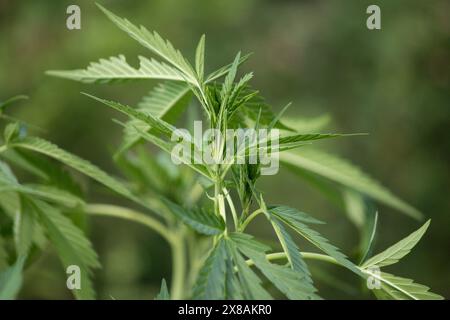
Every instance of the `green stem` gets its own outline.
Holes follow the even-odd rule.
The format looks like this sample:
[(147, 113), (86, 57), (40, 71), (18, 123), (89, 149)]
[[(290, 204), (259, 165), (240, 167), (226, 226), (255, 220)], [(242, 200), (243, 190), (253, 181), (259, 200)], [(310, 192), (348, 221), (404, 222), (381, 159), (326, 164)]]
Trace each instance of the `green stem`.
[(136, 222), (146, 226), (155, 231), (170, 243), (174, 242), (174, 238), (167, 227), (157, 220), (143, 213), (127, 208), (114, 205), (102, 204), (87, 204), (84, 208), (85, 212), (93, 215), (106, 216), (121, 218), (127, 220)]
[(230, 208), (230, 210), (232, 214), (234, 225), (236, 232), (238, 229), (238, 219), (236, 211), (232, 200), (229, 194), (229, 191), (224, 187), (223, 189), (224, 195), (227, 201)]
[[(332, 257), (327, 255), (309, 252), (301, 252), (302, 257), (306, 259), (318, 260), (331, 263), (336, 265), (340, 265), (338, 261)], [(287, 259), (287, 255), (283, 252), (278, 253), (266, 254), (266, 258), (270, 261), (274, 260)], [(246, 261), (247, 265), (252, 266), (254, 265), (254, 262), (250, 259)]]
[(179, 239), (171, 243), (172, 253), (172, 281), (170, 295), (171, 293), (171, 299), (176, 300), (183, 299), (184, 290), (185, 274), (186, 261), (184, 243), (182, 236), (178, 236)]
[(240, 231), (243, 232), (250, 222), (259, 214), (265, 212), (261, 209), (258, 209), (256, 210), (246, 218), (246, 220), (242, 223), (240, 227)]
[(172, 259), (173, 263), (171, 293), (172, 299), (182, 299), (184, 287), (185, 266), (186, 262), (184, 247), (183, 233), (176, 235), (160, 222), (157, 220), (143, 213), (130, 209), (118, 206), (105, 204), (89, 204), (84, 207), (86, 213), (94, 215), (116, 217), (142, 224), (155, 231), (165, 239), (166, 239), (170, 246), (172, 251)]

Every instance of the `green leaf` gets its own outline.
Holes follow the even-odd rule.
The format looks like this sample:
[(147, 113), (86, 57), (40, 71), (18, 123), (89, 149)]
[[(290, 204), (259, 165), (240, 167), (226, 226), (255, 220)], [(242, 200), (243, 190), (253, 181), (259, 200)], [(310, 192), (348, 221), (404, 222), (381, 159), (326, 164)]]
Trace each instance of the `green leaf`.
[(262, 287), (262, 282), (261, 280), (246, 263), (244, 259), (237, 249), (236, 244), (232, 241), (227, 241), (228, 254), (232, 256), (237, 268), (239, 281), (244, 295), (245, 299), (258, 300), (269, 300), (273, 299), (271, 295)]
[(318, 298), (315, 293), (316, 291), (305, 274), (297, 272), (288, 267), (270, 263), (266, 258), (266, 251), (267, 247), (261, 244), (248, 235), (238, 234), (231, 234), (230, 237), (240, 251), (246, 256), (253, 261), (256, 266), (265, 276), (271, 282), (290, 299), (314, 299)]
[(337, 134), (329, 133), (325, 134), (317, 133), (309, 133), (307, 134), (299, 134), (281, 137), (279, 139), (279, 147), (280, 151), (284, 151), (293, 149), (301, 146), (305, 146), (308, 142), (318, 140), (333, 138), (360, 135), (358, 134)]
[(287, 231), (282, 224), (278, 218), (272, 217), (271, 220), (272, 225), (281, 244), (290, 265), (293, 270), (299, 273), (304, 277), (306, 281), (312, 285), (313, 281), (311, 277), (311, 274), (306, 264), (303, 259), (301, 254), (297, 246)]
[(13, 184), (3, 185), (0, 178), (0, 192), (14, 191), (22, 194), (26, 194), (36, 196), (41, 198), (47, 200), (68, 206), (69, 207), (74, 207), (83, 204), (84, 202), (83, 200), (63, 190), (55, 188), (50, 186), (33, 184), (34, 185), (27, 185)]
[[(180, 144), (177, 142), (168, 142), (161, 139), (154, 135), (149, 132), (142, 131), (137, 127), (134, 128), (140, 133), (141, 137), (150, 142), (154, 144), (167, 153), (171, 155), (172, 159), (177, 159), (181, 163), (185, 164), (199, 173), (210, 180), (212, 180), (211, 176), (208, 169), (205, 165), (201, 164), (202, 160), (202, 156), (200, 152), (192, 142), (183, 140)], [(182, 143), (188, 144), (187, 147), (190, 151), (190, 156), (188, 159), (186, 155), (180, 156), (175, 152), (173, 152), (175, 147), (183, 145)]]
[(198, 44), (196, 51), (195, 64), (197, 75), (200, 80), (200, 82), (202, 82), (204, 77), (204, 66), (205, 46), (205, 35), (202, 35)]
[(162, 200), (169, 210), (179, 219), (192, 228), (198, 232), (202, 234), (209, 235), (216, 235), (221, 234), (225, 230), (225, 226), (223, 220), (219, 217), (213, 214), (207, 212), (201, 209), (185, 209), (169, 200), (162, 197)]
[(164, 59), (175, 67), (180, 71), (181, 71), (188, 82), (196, 83), (195, 77), (195, 73), (187, 60), (182, 55), (179, 51), (175, 49), (169, 41), (163, 39), (158, 33), (148, 31), (144, 26), (137, 27), (127, 20), (119, 17), (114, 14), (100, 5), (96, 4), (108, 17), (112, 21), (122, 30), (126, 32), (131, 37), (137, 41), (142, 45)]
[(129, 106), (113, 101), (106, 100), (86, 93), (83, 94), (108, 106), (136, 120), (142, 121), (160, 133), (165, 135), (170, 138), (172, 134), (175, 129), (175, 127), (168, 123), (150, 114), (139, 111)]
[(140, 65), (138, 69), (131, 66), (127, 63), (126, 58), (122, 55), (105, 59), (100, 59), (99, 62), (92, 62), (86, 69), (66, 70), (51, 70), (46, 72), (47, 75), (88, 83), (97, 83), (106, 84), (122, 82), (134, 80), (148, 80), (153, 79), (177, 81), (185, 81), (185, 77), (176, 69), (164, 63), (159, 62), (154, 59), (148, 59), (142, 56), (139, 56)]
[(226, 249), (227, 249), (226, 272), (225, 295), (226, 300), (244, 300), (244, 292), (240, 282), (239, 283), (239, 278), (235, 271), (235, 268), (232, 255), (229, 250), (227, 244)]
[[(205, 81), (205, 83), (209, 83), (228, 74), (233, 66), (233, 63), (231, 63), (215, 71), (209, 75), (208, 76)], [(238, 65), (239, 66), (247, 60), (250, 56), (250, 54), (246, 54), (246, 55), (240, 57)]]
[(360, 238), (359, 245), (359, 264), (362, 264), (372, 252), (375, 242), (378, 220), (378, 212), (370, 200), (359, 193), (349, 189), (343, 190), (342, 198), (346, 213), (349, 219), (355, 226), (358, 229)]
[(273, 214), (299, 234), (318, 248), (327, 254), (335, 259), (338, 263), (359, 275), (361, 275), (361, 271), (351, 262), (347, 258), (338, 248), (329, 243), (327, 239), (322, 236), (322, 235), (305, 224), (301, 220), (297, 218), (298, 215), (294, 216), (290, 214), (285, 214), (285, 211), (281, 210), (273, 210), (273, 208), (268, 211)]
[(222, 87), (221, 94), (222, 100), (223, 100), (227, 99), (230, 95), (233, 87), (233, 83), (236, 75), (238, 66), (239, 65), (240, 55), (240, 51), (236, 56), (224, 80), (223, 86)]
[[(288, 131), (294, 131), (293, 129), (286, 126), (279, 120), (272, 110), (272, 107), (265, 102), (264, 98), (260, 95), (258, 91), (252, 89), (248, 86), (240, 92), (238, 99), (240, 100), (245, 99), (242, 106), (240, 106), (238, 111), (236, 112), (238, 120), (234, 125), (236, 127), (255, 127), (255, 123), (259, 123), (260, 127), (267, 127), (272, 126), (276, 128)], [(246, 99), (245, 97), (250, 97), (250, 99)]]
[(165, 279), (162, 279), (162, 281), (160, 291), (156, 297), (155, 300), (170, 300), (170, 296), (169, 292)]
[(81, 289), (74, 289), (73, 294), (79, 299), (95, 299), (95, 293), (91, 281), (92, 269), (101, 267), (97, 255), (94, 251), (90, 242), (79, 228), (74, 225), (71, 221), (57, 210), (44, 202), (37, 200), (32, 200), (34, 208), (52, 243), (56, 250), (61, 261), (65, 268), (74, 265), (80, 267)]
[[(164, 82), (152, 89), (142, 100), (137, 106), (139, 111), (161, 119), (169, 123), (173, 123), (179, 116), (187, 106), (191, 100), (192, 95), (189, 87), (185, 84), (173, 82)], [(148, 131), (151, 127), (146, 123), (132, 118), (126, 125), (124, 129), (124, 140), (120, 149), (122, 152), (132, 146), (141, 139), (140, 132), (135, 128), (138, 127), (142, 131)]]
[[(444, 298), (437, 294), (433, 293), (429, 291), (429, 287), (416, 283), (410, 279), (398, 277), (387, 273), (370, 273), (369, 271), (368, 275), (380, 281), (380, 289), (373, 289), (373, 293), (378, 297), (383, 299), (404, 300), (443, 300)], [(379, 291), (383, 291), (381, 295)]]
[(5, 270), (0, 273), (0, 300), (10, 300), (15, 299), (21, 287), (22, 283), (22, 272), (26, 258), (27, 257), (19, 257), (16, 262), (12, 266)]
[(227, 253), (225, 241), (222, 237), (213, 249), (204, 263), (200, 271), (195, 285), (193, 291), (193, 298), (196, 299), (220, 300), (225, 298), (226, 270)]
[(89, 162), (74, 155), (43, 139), (35, 137), (27, 137), (10, 143), (10, 147), (25, 149), (34, 151), (45, 155), (60, 161), (68, 166), (73, 168), (90, 177), (121, 195), (146, 207), (150, 207), (147, 203), (139, 199), (134, 195), (131, 192), (127, 187), (117, 180), (110, 176), (105, 172)]
[(311, 216), (294, 208), (282, 205), (276, 205), (272, 206), (269, 206), (268, 208), (270, 212), (276, 215), (285, 217), (287, 219), (295, 221), (302, 222), (310, 224), (324, 224), (324, 222), (314, 218)]
[(374, 266), (381, 267), (390, 265), (394, 264), (409, 253), (413, 247), (417, 244), (425, 233), (429, 226), (431, 220), (428, 220), (423, 226), (405, 238), (395, 244), (384, 251), (376, 255), (365, 262), (361, 267), (365, 269)]
[(25, 197), (21, 197), (21, 206), (20, 210), (16, 213), (16, 217), (14, 221), (14, 237), (17, 254), (19, 256), (27, 256), (28, 252), (33, 241), (33, 236), (35, 221), (35, 219), (32, 208), (28, 202)]
[(358, 191), (374, 199), (379, 201), (415, 218), (419, 218), (422, 216), (420, 212), (395, 196), (385, 188), (347, 161), (333, 155), (321, 151), (305, 148), (300, 152), (286, 152), (280, 154), (280, 161), (288, 165), (295, 170), (295, 168), (306, 170)]

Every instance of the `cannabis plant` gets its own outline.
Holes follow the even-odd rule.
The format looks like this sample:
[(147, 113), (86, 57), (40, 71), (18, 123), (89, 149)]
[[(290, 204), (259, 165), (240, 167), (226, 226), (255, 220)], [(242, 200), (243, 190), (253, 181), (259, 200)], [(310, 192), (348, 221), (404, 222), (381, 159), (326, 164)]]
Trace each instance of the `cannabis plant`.
[[(129, 117), (126, 122), (117, 122), (123, 129), (123, 140), (114, 156), (115, 162), (123, 174), (121, 179), (113, 177), (97, 167), (45, 140), (27, 134), (26, 125), (8, 117), (0, 150), (0, 216), (1, 220), (0, 265), (0, 298), (14, 298), (19, 290), (23, 271), (51, 244), (56, 251), (64, 267), (78, 266), (81, 275), (80, 286), (71, 290), (78, 299), (90, 299), (95, 297), (92, 281), (93, 271), (100, 266), (98, 258), (83, 230), (83, 218), (90, 215), (109, 216), (136, 222), (159, 234), (170, 246), (173, 260), (170, 290), (163, 278), (157, 299), (269, 299), (282, 297), (290, 299), (321, 299), (307, 262), (317, 260), (340, 266), (359, 277), (378, 299), (442, 299), (427, 287), (385, 272), (384, 268), (397, 262), (411, 251), (429, 227), (429, 221), (405, 238), (376, 255), (372, 254), (379, 219), (373, 203), (380, 202), (416, 219), (422, 219), (421, 213), (395, 196), (347, 161), (309, 146), (319, 140), (346, 136), (342, 134), (315, 133), (325, 125), (323, 118), (312, 120), (285, 118), (283, 112), (275, 114), (258, 91), (251, 87), (252, 72), (238, 78), (238, 69), (250, 56), (238, 54), (231, 63), (211, 73), (205, 71), (205, 36), (201, 37), (196, 50), (194, 63), (190, 63), (172, 44), (157, 33), (135, 25), (99, 6), (111, 21), (162, 61), (141, 56), (139, 69), (129, 65), (122, 54), (90, 64), (86, 69), (67, 71), (48, 71), (49, 75), (90, 83), (107, 84), (126, 81), (162, 80), (134, 107), (83, 93), (88, 97)], [(349, 258), (317, 231), (323, 223), (311, 215), (290, 206), (269, 203), (257, 183), (266, 166), (261, 160), (251, 161), (253, 150), (278, 156), (281, 164), (321, 190), (346, 211), (350, 220), (361, 231), (358, 253)], [(129, 200), (129, 208), (108, 204), (85, 203), (82, 190), (66, 167), (75, 169)], [(278, 140), (270, 140), (268, 146), (246, 138), (244, 146), (227, 155), (226, 148), (238, 137), (224, 134), (230, 129), (263, 129), (280, 134)], [(182, 135), (174, 125), (186, 110), (190, 120), (197, 120), (195, 109), (200, 108), (207, 128), (220, 133), (205, 139), (190, 139), (193, 127), (189, 124)], [(273, 229), (274, 239), (258, 239), (249, 232), (249, 226), (259, 215)], [(295, 237), (304, 238), (318, 250), (306, 252), (299, 247)], [(188, 158), (174, 152), (181, 141), (189, 152)], [(216, 160), (212, 163), (204, 161), (204, 149), (207, 145), (211, 157)], [(12, 169), (19, 171), (33, 183), (18, 180)], [(146, 141), (154, 145), (161, 151), (148, 148)]]

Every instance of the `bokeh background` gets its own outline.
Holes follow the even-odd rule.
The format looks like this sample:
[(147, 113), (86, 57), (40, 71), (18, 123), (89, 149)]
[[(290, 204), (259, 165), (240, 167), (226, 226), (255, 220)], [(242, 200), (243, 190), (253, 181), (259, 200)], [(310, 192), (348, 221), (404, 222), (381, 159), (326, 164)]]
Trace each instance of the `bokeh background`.
[[(255, 71), (254, 85), (276, 109), (292, 100), (289, 114), (310, 117), (326, 114), (332, 119), (329, 129), (341, 132), (369, 132), (370, 136), (337, 140), (324, 143), (324, 147), (351, 160), (433, 220), (429, 231), (412, 253), (390, 269), (392, 273), (412, 278), (429, 286), (437, 293), (450, 297), (450, 127), (450, 3), (445, 0), (327, 1), (283, 0), (152, 0), (148, 1), (98, 0), (119, 15), (158, 31), (191, 59), (200, 35), (206, 33), (206, 64), (209, 71), (230, 62), (238, 51), (255, 53), (242, 69)], [(92, 86), (44, 76), (47, 69), (70, 69), (84, 67), (91, 61), (122, 53), (136, 66), (138, 54), (149, 55), (148, 51), (117, 28), (97, 9), (93, 1), (0, 0), (0, 100), (19, 94), (30, 95), (30, 100), (13, 108), (10, 114), (35, 126), (36, 133), (114, 173), (118, 171), (109, 157), (120, 141), (121, 129), (110, 120), (117, 114), (80, 95), (80, 90), (128, 103), (135, 103), (155, 84), (151, 82), (105, 86)], [(94, 218), (90, 224), (90, 235), (104, 268), (97, 272), (96, 285), (101, 299), (153, 299), (162, 277), (170, 278), (170, 257), (168, 248), (160, 238), (141, 227), (122, 221)], [(275, 178), (264, 178), (261, 185), (272, 202), (294, 206), (329, 222), (320, 230), (347, 253), (352, 252), (358, 240), (357, 231), (340, 210), (330, 205), (321, 194), (283, 169)], [(65, 288), (64, 273), (56, 257), (49, 251), (28, 272), (21, 298), (72, 298)], [(375, 249), (380, 251), (419, 227), (420, 223), (384, 206), (380, 206), (380, 235)], [(341, 271), (318, 264), (317, 275), (324, 276), (323, 269), (340, 281), (334, 286), (318, 284), (327, 298), (363, 298), (347, 286)], [(366, 27), (366, 9), (369, 4), (380, 5), (382, 13), (382, 31), (369, 31)], [(66, 7), (77, 3), (81, 8), (82, 30), (66, 30)], [(269, 230), (261, 223), (253, 226), (253, 232), (263, 235)]]

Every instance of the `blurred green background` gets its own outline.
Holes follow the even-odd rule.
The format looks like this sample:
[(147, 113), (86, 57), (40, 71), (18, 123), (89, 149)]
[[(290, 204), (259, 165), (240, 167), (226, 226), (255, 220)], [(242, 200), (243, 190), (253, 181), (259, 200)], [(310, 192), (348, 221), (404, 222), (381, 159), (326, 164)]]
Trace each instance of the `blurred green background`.
[[(445, 0), (327, 1), (269, 0), (161, 0), (139, 1), (112, 0), (99, 2), (119, 15), (158, 31), (191, 59), (199, 37), (206, 33), (206, 62), (209, 72), (231, 61), (238, 50), (255, 53), (242, 69), (255, 72), (253, 83), (276, 109), (292, 100), (290, 114), (310, 117), (327, 114), (333, 119), (329, 130), (341, 132), (369, 132), (369, 136), (343, 139), (322, 143), (324, 147), (351, 160), (433, 220), (429, 231), (413, 252), (388, 271), (430, 286), (436, 292), (450, 298), (450, 136), (450, 2)], [(17, 94), (29, 95), (31, 99), (12, 109), (10, 114), (35, 126), (36, 133), (112, 172), (118, 173), (109, 156), (120, 141), (121, 128), (110, 121), (118, 114), (79, 94), (84, 91), (130, 104), (136, 103), (155, 83), (149, 82), (105, 86), (83, 84), (44, 76), (47, 69), (71, 69), (85, 67), (92, 60), (124, 53), (130, 63), (137, 65), (137, 54), (150, 55), (146, 50), (112, 24), (96, 7), (93, 1), (0, 0), (0, 101)], [(96, 274), (96, 283), (101, 299), (152, 299), (163, 277), (170, 278), (170, 251), (160, 238), (141, 227), (121, 221), (96, 218), (91, 221), (90, 235), (104, 268)], [(261, 186), (272, 203), (282, 203), (297, 207), (328, 222), (321, 231), (346, 253), (351, 253), (358, 241), (357, 231), (342, 212), (329, 204), (321, 194), (283, 170), (276, 177), (263, 178)], [(21, 298), (72, 298), (65, 286), (65, 274), (55, 256), (49, 251), (28, 272)], [(380, 206), (380, 230), (376, 251), (380, 251), (418, 228), (420, 223), (384, 206)], [(371, 4), (379, 4), (382, 14), (382, 31), (369, 31), (366, 27), (366, 7)], [(81, 7), (81, 30), (66, 30), (66, 7), (75, 3)], [(332, 287), (318, 283), (327, 298), (361, 298), (343, 285)], [(251, 230), (263, 237), (269, 230), (262, 222)], [(317, 264), (342, 280), (341, 270)], [(109, 201), (108, 196), (93, 191), (95, 201)], [(87, 191), (99, 187), (86, 180)], [(322, 268), (314, 268), (320, 277)]]

